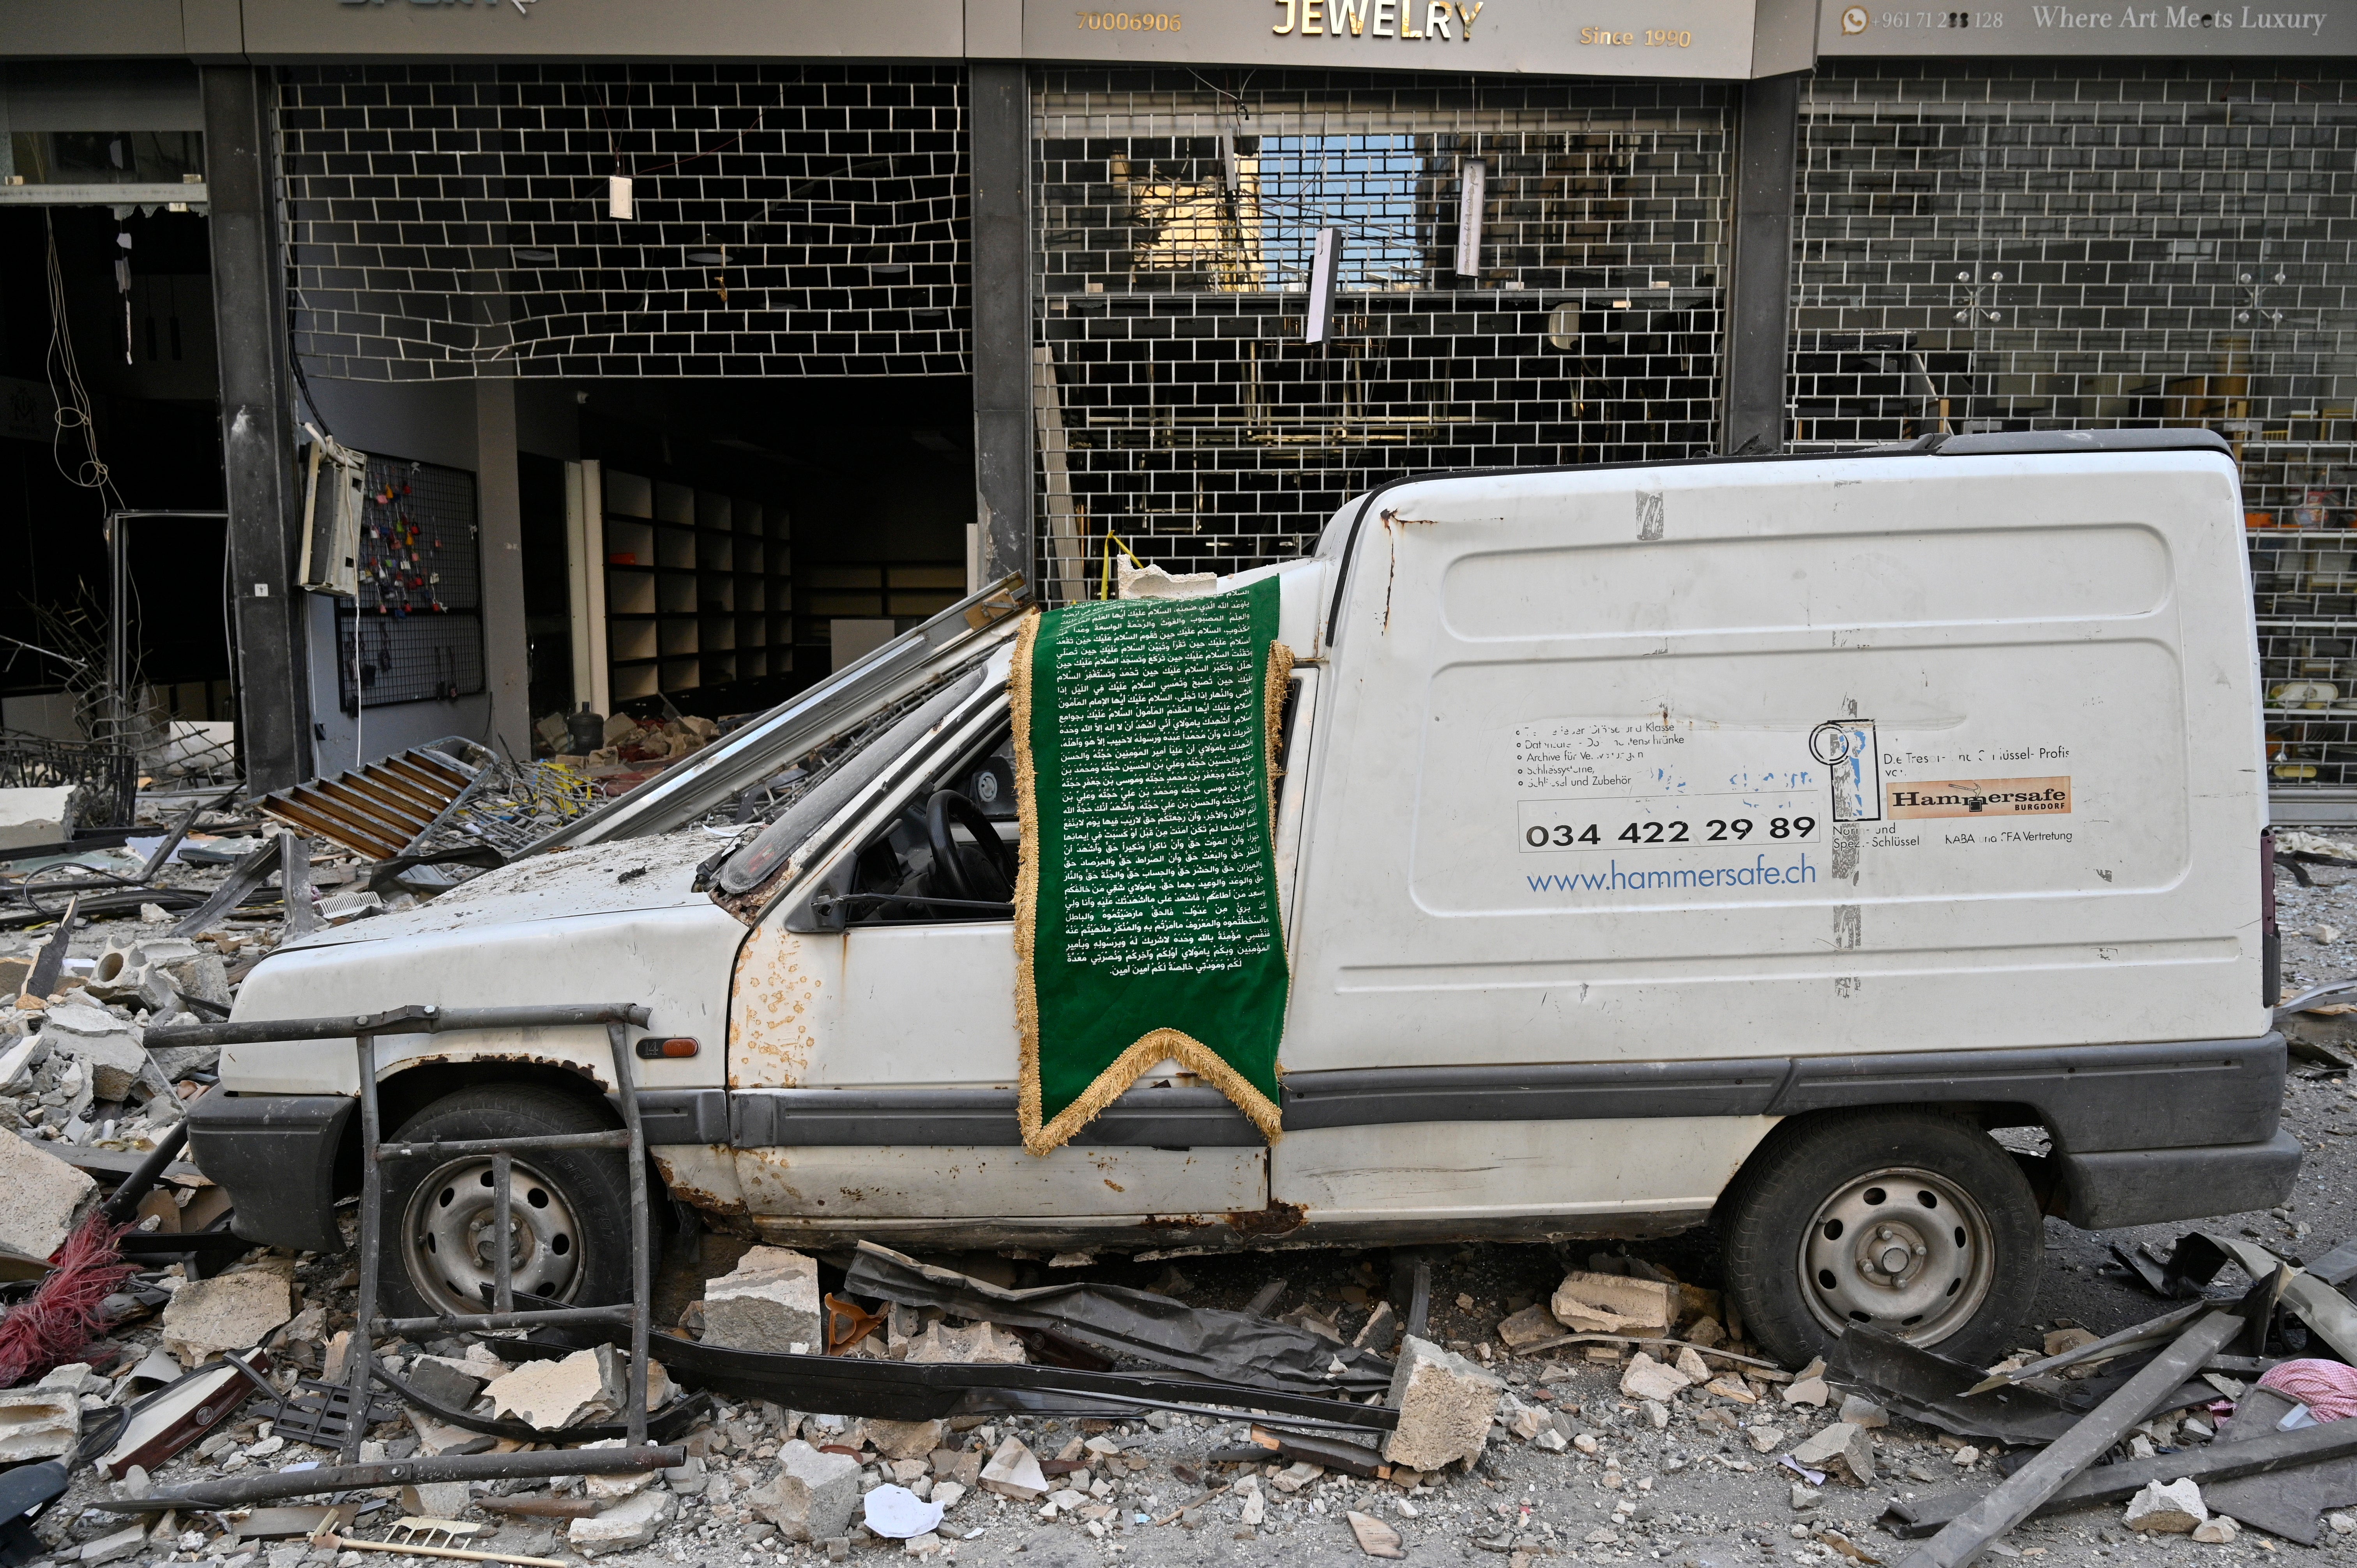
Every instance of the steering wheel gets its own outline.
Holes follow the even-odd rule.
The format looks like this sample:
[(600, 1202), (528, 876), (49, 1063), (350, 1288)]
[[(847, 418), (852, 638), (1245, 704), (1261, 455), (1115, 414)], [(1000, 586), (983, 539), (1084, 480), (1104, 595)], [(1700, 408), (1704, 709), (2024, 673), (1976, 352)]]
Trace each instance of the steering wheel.
[[(973, 800), (956, 790), (942, 789), (930, 798), (925, 813), (933, 865), (939, 869), (952, 897), (961, 899), (1001, 903), (1012, 899), (1017, 875), (1016, 857)], [(960, 843), (952, 833), (952, 822), (963, 825), (974, 835), (974, 844)]]

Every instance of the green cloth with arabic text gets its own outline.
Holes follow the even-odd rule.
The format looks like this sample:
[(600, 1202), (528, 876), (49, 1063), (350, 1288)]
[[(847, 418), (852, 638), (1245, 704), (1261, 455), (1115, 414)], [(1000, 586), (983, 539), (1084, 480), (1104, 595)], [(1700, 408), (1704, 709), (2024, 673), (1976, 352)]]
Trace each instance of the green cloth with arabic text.
[(1276, 639), (1280, 585), (1265, 578), (1241, 588), (1192, 598), (1092, 602), (1035, 614), (1017, 642), (1015, 679), (1016, 741), (1026, 856), (1017, 892), (1018, 1005), (1024, 1059), (1022, 1116), (1026, 1144), (1039, 1154), (1061, 1144), (1146, 1071), (1170, 1058), (1227, 1094), (1273, 1140), (1278, 1132), (1278, 1050), (1288, 986), (1272, 843), (1274, 745), (1292, 655)]

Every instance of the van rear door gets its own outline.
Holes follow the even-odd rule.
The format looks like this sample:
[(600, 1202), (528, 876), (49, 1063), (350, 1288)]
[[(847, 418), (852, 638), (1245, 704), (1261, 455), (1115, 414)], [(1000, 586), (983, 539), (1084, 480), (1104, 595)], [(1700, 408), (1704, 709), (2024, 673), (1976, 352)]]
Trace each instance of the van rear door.
[[(2235, 471), (2222, 453), (2156, 451), (1727, 463), (1433, 479), (1384, 491), (1363, 524), (1339, 611), (1303, 876), (1285, 1068), (1306, 1092), (1323, 1072), (1614, 1063), (1657, 1083), (1642, 1136), (1592, 1144), (1593, 1172), (1541, 1198), (1556, 1206), (1706, 1206), (1765, 1122), (1722, 1113), (1751, 1101), (1721, 1086), (1676, 1098), (1700, 1065), (1854, 1053), (2260, 1036), (2267, 1030), (2251, 855), (2264, 825), (2254, 650)], [(1455, 1134), (1408, 1124), (1351, 1129), (1325, 1164), (1316, 1131), (1278, 1149), (1275, 1196), (1331, 1211), (1367, 1208), (1387, 1161), (1470, 1170), (1442, 1208), (1528, 1207), (1504, 1128)], [(1684, 1105), (1699, 1117), (1684, 1133), (1658, 1120)]]

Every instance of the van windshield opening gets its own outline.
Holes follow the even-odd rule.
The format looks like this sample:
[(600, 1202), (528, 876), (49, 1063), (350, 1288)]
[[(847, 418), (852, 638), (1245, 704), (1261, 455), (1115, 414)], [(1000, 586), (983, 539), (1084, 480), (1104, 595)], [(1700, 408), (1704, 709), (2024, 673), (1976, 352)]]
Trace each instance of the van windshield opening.
[(848, 805), (893, 763), (960, 708), (982, 684), (985, 674), (979, 661), (942, 684), (915, 693), (872, 714), (855, 727), (741, 795), (739, 822), (769, 820), (769, 826), (723, 864), (716, 879), (721, 891), (739, 895), (760, 886), (786, 865), (808, 838)]

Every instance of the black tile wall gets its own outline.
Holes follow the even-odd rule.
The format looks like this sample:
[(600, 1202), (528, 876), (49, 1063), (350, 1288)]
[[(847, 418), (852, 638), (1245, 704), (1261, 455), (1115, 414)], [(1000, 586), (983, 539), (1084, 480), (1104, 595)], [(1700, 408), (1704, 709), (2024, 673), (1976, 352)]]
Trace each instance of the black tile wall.
[[(1097, 592), (1110, 545), (1175, 571), (1232, 571), (1299, 553), (1344, 499), (1397, 475), (1433, 469), (1693, 456), (1712, 449), (1725, 209), (1727, 97), (1709, 85), (1378, 78), (1262, 71), (1233, 86), (1200, 75), (1071, 70), (1035, 78), (1040, 513), (1048, 590), (1067, 598)], [(1337, 336), (1324, 344), (1304, 342), (1304, 279), (1317, 228), (1345, 230)], [(1489, 170), (1479, 277), (1454, 274), (1461, 162), (1479, 156)]]
[[(962, 68), (667, 64), (597, 67), (501, 65), (299, 67), (283, 71), (279, 112), (296, 349), (309, 367), (339, 378), (396, 380), (501, 374), (578, 377), (936, 375), (967, 371), (967, 204)], [(608, 177), (619, 171), (635, 178), (636, 218), (623, 222), (607, 217)]]
[(2208, 424), (2242, 446), (2254, 508), (2286, 508), (2315, 483), (2318, 466), (2346, 470), (2357, 367), (2350, 333), (2357, 314), (2357, 83), (2327, 71), (2278, 81), (2278, 70), (2153, 59), (2146, 62), (1992, 62), (1827, 67), (1804, 87), (1796, 265), (1794, 432), (1801, 444), (1846, 444), (1937, 428), (1943, 405), (1953, 429)]
[(1801, 446), (1838, 445), (1953, 430), (2206, 425), (2235, 446), (2248, 513), (2272, 789), (2357, 785), (2357, 79), (2333, 68), (2156, 59), (2134, 62), (1956, 62), (1826, 67), (1803, 88), (1792, 413)]

